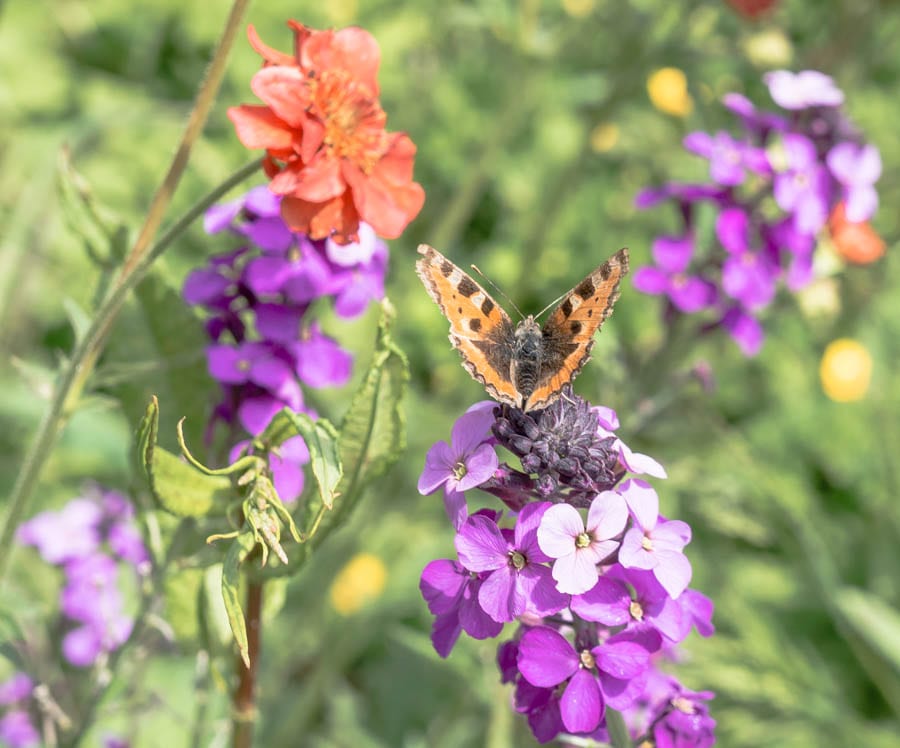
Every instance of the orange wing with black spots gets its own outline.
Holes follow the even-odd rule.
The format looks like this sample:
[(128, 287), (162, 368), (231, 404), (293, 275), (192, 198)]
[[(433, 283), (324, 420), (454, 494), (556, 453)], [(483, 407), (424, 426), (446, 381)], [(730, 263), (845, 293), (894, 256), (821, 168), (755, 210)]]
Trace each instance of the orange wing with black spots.
[(613, 306), (620, 294), (619, 289), (621, 280), (628, 270), (629, 258), (627, 249), (623, 248), (590, 274), (568, 293), (554, 310), (542, 328), (543, 345), (540, 380), (525, 404), (524, 410), (535, 410), (545, 407), (558, 398), (563, 387), (570, 383), (590, 358), (594, 335), (606, 319), (611, 315)]
[(513, 338), (515, 328), (508, 315), (479, 284), (457, 266), (431, 247), (423, 244), (417, 250), (423, 257), (416, 262), (416, 270), (426, 289), (450, 323), (450, 341), (462, 355), (464, 367), (476, 381), (482, 384), (490, 395), (500, 402), (519, 407), (522, 400), (512, 378)]

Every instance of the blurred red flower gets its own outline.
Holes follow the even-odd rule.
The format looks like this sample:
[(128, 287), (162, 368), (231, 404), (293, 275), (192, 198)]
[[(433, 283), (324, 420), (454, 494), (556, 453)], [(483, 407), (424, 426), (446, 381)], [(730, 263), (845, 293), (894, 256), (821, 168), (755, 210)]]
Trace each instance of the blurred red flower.
[(766, 14), (778, 4), (778, 0), (727, 0), (728, 3), (742, 16), (752, 19), (758, 18)]
[(264, 59), (264, 67), (252, 77), (251, 88), (265, 105), (243, 105), (229, 109), (228, 114), (244, 147), (267, 149), (265, 165), (272, 193), (283, 195), (282, 216), (291, 227), (316, 239), (330, 237), (340, 244), (355, 241), (360, 220), (367, 222), (383, 238), (397, 238), (424, 204), (424, 189), (412, 179), (416, 147), (406, 133), (390, 133), (385, 130), (386, 114), (379, 104), (377, 75), (380, 53), (376, 40), (366, 31), (355, 26), (337, 31), (314, 31), (295, 21), (288, 22), (295, 35), (293, 55), (265, 46), (252, 26), (247, 30), (251, 45)]
[(828, 227), (836, 250), (839, 255), (849, 262), (857, 264), (867, 264), (873, 262), (883, 256), (886, 248), (883, 240), (868, 222), (851, 222), (846, 219), (844, 202), (840, 202), (833, 211), (829, 219)]

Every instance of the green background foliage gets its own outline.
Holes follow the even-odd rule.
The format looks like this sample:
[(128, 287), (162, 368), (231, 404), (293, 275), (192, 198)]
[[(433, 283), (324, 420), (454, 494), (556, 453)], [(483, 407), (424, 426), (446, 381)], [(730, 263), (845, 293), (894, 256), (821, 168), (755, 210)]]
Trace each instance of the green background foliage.
[[(260, 746), (523, 746), (531, 740), (492, 664), (496, 643), (462, 639), (448, 661), (438, 659), (428, 640), (430, 617), (417, 591), (418, 575), (429, 560), (453, 555), (452, 536), (439, 497), (420, 497), (414, 486), (427, 449), (482, 392), (464, 373), (446, 339), (447, 325), (414, 276), (415, 246), (427, 241), (463, 266), (474, 261), (526, 311), (539, 310), (621, 246), (630, 246), (634, 266), (647, 262), (652, 237), (677, 225), (666, 207), (640, 214), (632, 205), (637, 189), (669, 179), (702, 179), (705, 164), (679, 147), (687, 131), (730, 126), (718, 98), (732, 89), (766, 104), (762, 73), (776, 67), (823, 69), (845, 90), (849, 114), (884, 155), (880, 210), (874, 224), (889, 246), (883, 261), (835, 274), (838, 304), (815, 314), (783, 295), (766, 315), (767, 341), (759, 357), (747, 361), (724, 335), (666, 338), (657, 301), (626, 288), (575, 388), (581, 395), (619, 411), (625, 441), (665, 463), (671, 478), (657, 482), (663, 514), (692, 524), (693, 585), (716, 601), (716, 636), (689, 639), (678, 673), (690, 688), (716, 690), (713, 710), (721, 746), (895, 746), (900, 738), (900, 584), (898, 580), (900, 391), (893, 369), (900, 353), (900, 265), (896, 257), (900, 223), (900, 98), (900, 5), (889, 0), (786, 0), (764, 21), (747, 22), (718, 0), (391, 2), (371, 0), (306, 3), (275, 1), (253, 5), (248, 19), (271, 46), (288, 49), (290, 16), (317, 28), (361, 24), (380, 42), (382, 100), (392, 130), (407, 130), (419, 148), (415, 175), (428, 193), (423, 213), (391, 247), (390, 295), (398, 312), (393, 335), (410, 360), (408, 449), (289, 583), (271, 582), (260, 672)], [(165, 167), (228, 9), (227, 3), (50, 0), (3, 5), (0, 31), (0, 496), (8, 494), (61, 356), (71, 349), (80, 318), (90, 313), (106, 279), (92, 255), (109, 251), (55, 185), (60, 148), (66, 144), (111, 228), (134, 233)], [(176, 452), (174, 421), (187, 415), (187, 442), (196, 445), (217, 390), (206, 375), (199, 327), (176, 296), (186, 271), (229, 247), (197, 226), (170, 250), (121, 316), (83, 408), (72, 419), (44, 471), (33, 510), (55, 507), (77, 494), (85, 478), (131, 490), (130, 437), (151, 393), (161, 397), (160, 444)], [(226, 728), (231, 661), (214, 571), (199, 563), (167, 579), (168, 616), (178, 637), (128, 673), (111, 695), (95, 735), (118, 730), (143, 748), (184, 743), (194, 729), (207, 741)], [(228, 106), (253, 100), (248, 83), (260, 60), (242, 38), (235, 48), (226, 82), (169, 215), (176, 215), (248, 159), (224, 113)], [(58, 575), (29, 551), (19, 551), (1, 605), (34, 640), (30, 662), (37, 677), (55, 681), (59, 653), (50, 646)], [(839, 336), (859, 339), (875, 357), (872, 385), (864, 401), (839, 405), (822, 394), (817, 367), (826, 344)], [(377, 555), (388, 568), (384, 593), (357, 613), (339, 615), (329, 600), (330, 581), (350, 558), (362, 551)], [(362, 320), (341, 324), (325, 309), (325, 328), (358, 354), (355, 379), (345, 390), (310, 393), (315, 408), (338, 424), (370, 360), (378, 314), (375, 308)], [(695, 110), (683, 119), (658, 112), (647, 97), (646, 77), (664, 65), (685, 70)], [(602, 124), (617, 126), (620, 137), (608, 151), (592, 150), (590, 133)], [(688, 372), (700, 361), (711, 365), (716, 387), (705, 392)], [(212, 653), (208, 670), (198, 666), (196, 646)]]

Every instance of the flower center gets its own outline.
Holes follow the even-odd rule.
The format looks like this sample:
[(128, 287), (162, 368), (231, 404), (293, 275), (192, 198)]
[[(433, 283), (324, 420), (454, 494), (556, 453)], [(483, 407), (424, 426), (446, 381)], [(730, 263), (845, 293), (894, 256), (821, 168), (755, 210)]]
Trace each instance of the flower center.
[(349, 159), (364, 172), (369, 173), (384, 154), (389, 141), (385, 131), (386, 115), (371, 91), (343, 70), (325, 70), (320, 76), (309, 81), (312, 91), (312, 112), (323, 121), (325, 129), (323, 143), (336, 157)]
[(672, 699), (671, 702), (672, 706), (679, 711), (685, 714), (695, 714), (695, 709), (694, 704), (688, 699), (679, 696)]
[(452, 467), (454, 478), (458, 481), (462, 480), (466, 475), (468, 471), (466, 465), (463, 461), (459, 461)]
[(591, 539), (590, 535), (586, 532), (582, 532), (575, 538), (575, 542), (576, 548), (585, 548), (591, 545)]
[(634, 620), (638, 621), (642, 621), (644, 613), (642, 607), (639, 602), (635, 600), (631, 602), (629, 608), (630, 614)]
[(643, 549), (647, 551), (653, 551), (653, 546), (652, 541), (650, 537), (645, 535), (641, 543)]
[(586, 669), (593, 669), (595, 666), (595, 660), (594, 656), (590, 650), (586, 649), (581, 651), (579, 658), (582, 667)]
[(509, 555), (509, 564), (518, 571), (520, 571), (527, 565), (527, 558), (519, 551), (511, 551)]
[(245, 372), (249, 371), (252, 365), (248, 359), (241, 359), (237, 362), (236, 366), (239, 371)]

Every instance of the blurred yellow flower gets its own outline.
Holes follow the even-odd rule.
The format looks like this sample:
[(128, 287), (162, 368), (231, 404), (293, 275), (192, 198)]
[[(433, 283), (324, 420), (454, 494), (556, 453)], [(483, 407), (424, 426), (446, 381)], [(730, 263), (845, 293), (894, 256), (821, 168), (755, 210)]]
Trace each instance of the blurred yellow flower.
[(612, 150), (618, 142), (620, 132), (618, 126), (613, 123), (600, 123), (592, 129), (590, 136), (590, 143), (592, 150), (598, 153), (603, 153)]
[(693, 101), (687, 89), (687, 80), (683, 71), (677, 68), (665, 67), (654, 71), (647, 80), (647, 89), (650, 100), (655, 107), (662, 112), (676, 116), (685, 116), (691, 112), (693, 107)]
[(827, 346), (820, 364), (820, 376), (824, 393), (835, 402), (850, 402), (862, 399), (868, 390), (871, 378), (873, 364), (871, 353), (858, 341), (847, 338), (842, 338), (833, 341)]
[(567, 14), (575, 18), (586, 18), (594, 9), (596, 4), (595, 0), (561, 0), (562, 7)]
[(330, 599), (332, 606), (339, 615), (348, 616), (354, 614), (381, 595), (385, 587), (387, 576), (386, 566), (380, 558), (370, 553), (359, 553), (348, 561), (335, 577), (330, 588)]

